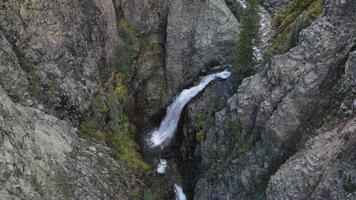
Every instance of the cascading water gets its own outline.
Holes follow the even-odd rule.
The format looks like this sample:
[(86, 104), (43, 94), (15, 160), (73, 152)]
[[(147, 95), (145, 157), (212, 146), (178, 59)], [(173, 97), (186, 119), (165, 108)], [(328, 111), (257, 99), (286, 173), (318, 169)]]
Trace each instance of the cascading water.
[[(177, 128), (180, 117), (184, 107), (189, 101), (197, 95), (212, 81), (218, 78), (222, 79), (226, 79), (232, 74), (228, 70), (224, 70), (224, 71), (211, 74), (206, 76), (202, 78), (201, 82), (197, 85), (188, 89), (183, 90), (177, 98), (174, 101), (167, 109), (167, 112), (159, 127), (151, 132), (150, 136), (148, 139), (148, 143), (151, 148), (161, 147), (159, 148), (162, 149), (169, 144), (172, 139)], [(177, 184), (174, 184), (174, 191), (176, 195), (176, 200), (186, 200), (186, 197), (181, 186)], [(168, 167), (168, 161), (161, 158), (157, 168), (157, 173), (164, 174)]]
[(162, 122), (161, 121), (160, 127), (152, 132), (148, 142), (151, 147), (160, 147), (163, 149), (172, 139), (177, 128), (181, 113), (185, 105), (201, 91), (212, 81), (218, 78), (227, 79), (232, 73), (226, 70), (221, 72), (211, 74), (204, 77), (198, 85), (188, 89), (183, 90), (181, 93), (169, 107), (168, 107), (166, 115)]
[(176, 200), (186, 200), (186, 197), (183, 191), (182, 187), (176, 184), (174, 184), (174, 190), (176, 194)]

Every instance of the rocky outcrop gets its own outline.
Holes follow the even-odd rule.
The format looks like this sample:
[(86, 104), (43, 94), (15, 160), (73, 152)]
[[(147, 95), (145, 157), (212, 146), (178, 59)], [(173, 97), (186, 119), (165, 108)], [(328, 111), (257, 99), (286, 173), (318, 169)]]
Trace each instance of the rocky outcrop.
[[(95, 93), (99, 90), (97, 85), (101, 78), (105, 76), (108, 70), (105, 66), (105, 39), (106, 27), (105, 22), (98, 8), (93, 1), (77, 2), (79, 1), (63, 1), (59, 2), (51, 1), (33, 0), (35, 1), (4, 1), (0, 3), (0, 26), (5, 37), (12, 46), (14, 54), (12, 57), (14, 63), (18, 62), (17, 71), (19, 67), (27, 73), (27, 79), (30, 85), (27, 91), (33, 98), (25, 98), (29, 101), (32, 101), (29, 106), (42, 107), (48, 112), (50, 112), (62, 118), (79, 119), (89, 109), (90, 101)], [(24, 89), (19, 89), (20, 94)], [(25, 93), (19, 96), (26, 95), (26, 91)]]
[[(106, 82), (114, 67), (116, 57), (121, 54), (121, 38), (118, 38), (117, 21), (119, 17), (112, 1), (50, 1), (35, 0), (31, 1), (0, 1), (0, 141), (1, 145), (0, 160), (0, 199), (133, 199), (157, 197), (155, 193), (151, 191), (151, 186), (158, 188), (160, 178), (151, 175), (149, 180), (144, 178), (150, 173), (130, 168), (127, 163), (112, 159), (113, 151), (104, 144), (93, 142), (78, 138), (76, 127), (87, 113), (94, 112), (92, 106), (96, 96), (102, 95), (104, 88), (102, 83)], [(162, 197), (166, 192), (157, 195)]]
[[(352, 80), (349, 69), (352, 65), (354, 44), (352, 32), (356, 29), (353, 24), (356, 13), (351, 11), (350, 7), (356, 8), (353, 1), (326, 1), (324, 14), (308, 28), (302, 31), (298, 45), (285, 54), (274, 56), (261, 72), (244, 80), (240, 86), (238, 91), (228, 102), (228, 106), (215, 114), (215, 119), (212, 126), (195, 150), (195, 160), (200, 170), (195, 187), (194, 199), (322, 199), (327, 197), (333, 199), (352, 199), (354, 190), (344, 188), (345, 182), (352, 188), (353, 172), (344, 166), (353, 166), (352, 158), (356, 155), (348, 155), (352, 150), (352, 145), (355, 141), (350, 137), (346, 136), (350, 141), (342, 143), (343, 134), (347, 135), (353, 132), (354, 121), (353, 104), (355, 97), (352, 87)], [(316, 134), (320, 134), (306, 144), (316, 143), (315, 149), (324, 144), (330, 148), (342, 151), (334, 154), (325, 149), (313, 152), (303, 145)], [(320, 132), (332, 133), (325, 129), (332, 120), (339, 129), (328, 128), (339, 140), (335, 139), (334, 144), (331, 140), (324, 141), (325, 134)], [(346, 175), (332, 183), (330, 182), (338, 169)], [(343, 160), (331, 165), (336, 154)], [(298, 151), (306, 153), (298, 153), (292, 161), (286, 161)], [(335, 112), (340, 114), (347, 119), (338, 120), (338, 116)], [(321, 170), (329, 171), (324, 176), (319, 174)], [(303, 166), (294, 171), (290, 166)], [(336, 185), (337, 189), (331, 189), (332, 185)], [(314, 178), (309, 176), (312, 173), (316, 174)], [(232, 120), (230, 127), (228, 120)]]
[(111, 151), (108, 147), (78, 138), (75, 130), (68, 122), (62, 121), (53, 116), (46, 114), (39, 110), (14, 104), (4, 91), (0, 86), (0, 182), (0, 199), (64, 199), (139, 199), (143, 194), (150, 195), (148, 187), (141, 174), (128, 168), (124, 163), (114, 160), (111, 156)]
[(344, 123), (339, 123), (334, 129), (327, 131), (320, 129), (317, 131), (318, 135), (306, 143), (304, 148), (285, 163), (280, 168), (271, 178), (266, 193), (268, 199), (352, 199), (356, 198), (356, 192), (355, 188), (356, 184), (356, 162), (355, 164), (356, 122), (354, 118)]
[(157, 124), (162, 116), (162, 112), (172, 99), (181, 89), (190, 85), (204, 72), (217, 65), (231, 65), (235, 58), (234, 53), (238, 30), (238, 23), (236, 19), (228, 8), (223, 0), (213, 1), (190, 1), (180, 0), (178, 1), (148, 1), (145, 3), (133, 1), (124, 1), (123, 4), (126, 10), (125, 15), (132, 23), (139, 37), (150, 41), (149, 48), (145, 51), (141, 53), (135, 66), (137, 70), (135, 83), (137, 92), (138, 108), (142, 122), (148, 128), (146, 123)]
[(265, 8), (272, 14), (273, 14), (282, 9), (286, 7), (287, 7), (289, 2), (286, 0), (263, 0), (262, 3)]
[(201, 73), (204, 68), (208, 69), (219, 64), (224, 65), (233, 63), (235, 57), (234, 54), (235, 43), (237, 39), (238, 27), (238, 22), (226, 5), (224, 1), (220, 0), (216, 1), (196, 1), (193, 3), (189, 1), (179, 0), (172, 3), (168, 18), (167, 30), (166, 53), (166, 70), (169, 77), (169, 84), (170, 90), (174, 93), (190, 82)]
[[(127, 163), (112, 158), (112, 150), (102, 143), (79, 138), (75, 127), (88, 115), (94, 116), (88, 127), (100, 117), (100, 122), (107, 122), (107, 106), (102, 104), (103, 113), (97, 113), (93, 106), (94, 97), (103, 95), (109, 75), (126, 65), (127, 71), (121, 72), (129, 92), (135, 99), (132, 121), (126, 119), (124, 126), (135, 121), (139, 133), (144, 133), (158, 124), (166, 107), (182, 89), (191, 85), (202, 75), (211, 72), (217, 64), (224, 67), (233, 65), (235, 60), (235, 48), (239, 30), (239, 23), (223, 0), (97, 0), (71, 1), (18, 0), (20, 1), (0, 1), (0, 199), (163, 199), (171, 191), (160, 184), (161, 178), (129, 167)], [(232, 79), (214, 82), (186, 108), (177, 137), (166, 156), (175, 158), (184, 178), (183, 188), (189, 199), (356, 199), (355, 150), (356, 110), (356, 70), (355, 35), (356, 3), (352, 0), (325, 0), (323, 14), (299, 34), (297, 45), (281, 55), (275, 55), (263, 65), (256, 67), (257, 73), (244, 79), (239, 87)], [(284, 0), (263, 0), (266, 16), (274, 15), (289, 3)], [(273, 39), (272, 32), (262, 37), (262, 53)], [(268, 32), (270, 23), (262, 32)], [(123, 64), (117, 60), (124, 56)]]
[(26, 74), (21, 67), (18, 59), (11, 45), (2, 33), (0, 33), (0, 42), (1, 40), (0, 49), (0, 56), (1, 60), (0, 65), (0, 73), (1, 77), (0, 79), (0, 83), (4, 88), (9, 95), (16, 101), (24, 101), (29, 94), (28, 93), (29, 82)]

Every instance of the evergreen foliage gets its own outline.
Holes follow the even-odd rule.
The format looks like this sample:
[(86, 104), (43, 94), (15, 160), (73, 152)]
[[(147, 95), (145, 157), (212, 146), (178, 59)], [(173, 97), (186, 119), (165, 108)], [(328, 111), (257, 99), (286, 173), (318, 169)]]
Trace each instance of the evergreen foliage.
[(135, 51), (135, 45), (137, 41), (132, 25), (125, 19), (121, 19), (118, 24), (118, 33), (120, 38), (122, 42), (122, 46), (119, 52), (120, 54), (117, 56), (116, 69), (119, 72), (126, 75), (130, 72), (130, 68), (132, 64)]
[(89, 117), (80, 124), (79, 135), (82, 137), (96, 139), (94, 140), (104, 142), (113, 149), (113, 157), (126, 163), (131, 168), (137, 170), (142, 170), (146, 171), (150, 169), (149, 165), (145, 163), (141, 156), (137, 151), (137, 145), (134, 139), (133, 135), (135, 132), (135, 126), (130, 121), (127, 113), (129, 113), (133, 103), (133, 98), (129, 93), (126, 87), (123, 83), (124, 79), (122, 75), (118, 73), (113, 73), (108, 81), (106, 85), (107, 88), (106, 103), (96, 97), (94, 105), (96, 110), (107, 116), (107, 119), (100, 118), (98, 114)]
[(231, 11), (238, 20), (240, 20), (240, 18), (243, 12), (243, 7), (235, 0), (225, 0), (225, 2)]
[(250, 75), (254, 73), (254, 67), (256, 63), (256, 59), (254, 53), (254, 46), (257, 46), (260, 40), (259, 37), (260, 22), (259, 9), (259, 0), (247, 0), (247, 8), (242, 11), (240, 18), (240, 32), (236, 47), (237, 58), (235, 67), (234, 68), (234, 73), (237, 81), (241, 81), (245, 77)]
[(286, 9), (280, 11), (273, 17), (273, 21), (275, 28), (276, 32), (276, 37), (273, 39), (272, 44), (267, 51), (265, 58), (267, 62), (273, 55), (281, 54), (296, 46), (299, 39), (299, 34), (301, 30), (307, 27), (319, 16), (322, 11), (325, 0), (293, 0)]

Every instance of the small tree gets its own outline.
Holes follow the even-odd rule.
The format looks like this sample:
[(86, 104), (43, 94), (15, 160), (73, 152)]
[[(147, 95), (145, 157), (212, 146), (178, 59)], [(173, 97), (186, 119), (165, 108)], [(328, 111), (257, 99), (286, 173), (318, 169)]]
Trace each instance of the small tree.
[(234, 73), (237, 81), (241, 81), (245, 77), (251, 75), (254, 71), (254, 67), (256, 63), (256, 59), (254, 53), (254, 47), (257, 46), (260, 40), (259, 37), (260, 24), (259, 7), (259, 0), (247, 0), (247, 7), (242, 13), (240, 17), (240, 32), (236, 47), (237, 58), (235, 67), (234, 68)]

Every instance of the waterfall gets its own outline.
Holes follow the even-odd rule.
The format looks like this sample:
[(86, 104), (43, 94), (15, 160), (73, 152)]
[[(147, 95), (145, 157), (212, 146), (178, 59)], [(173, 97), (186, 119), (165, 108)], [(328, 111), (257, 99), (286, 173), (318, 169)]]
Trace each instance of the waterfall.
[(182, 187), (176, 184), (174, 184), (174, 190), (176, 194), (176, 200), (186, 200), (186, 197), (183, 191)]
[(177, 127), (180, 117), (182, 111), (185, 105), (194, 97), (201, 91), (212, 81), (218, 78), (227, 79), (232, 73), (226, 70), (225, 71), (214, 73), (206, 76), (202, 78), (201, 82), (197, 85), (188, 89), (184, 89), (180, 94), (168, 108), (166, 115), (160, 125), (160, 127), (152, 131), (148, 142), (151, 147), (160, 147), (163, 149), (170, 142), (173, 137)]
[[(222, 79), (226, 79), (232, 74), (227, 70), (215, 73), (206, 76), (202, 78), (199, 84), (188, 89), (184, 89), (174, 101), (167, 109), (167, 112), (159, 127), (153, 130), (150, 134), (148, 139), (148, 143), (151, 148), (160, 147), (162, 150), (171, 141), (177, 128), (178, 123), (183, 109), (186, 104), (193, 98), (197, 95), (212, 81), (218, 78)], [(185, 200), (187, 199), (180, 185), (174, 184), (174, 191), (176, 195), (176, 200)], [(165, 174), (168, 167), (168, 162), (164, 159), (160, 159), (160, 162), (157, 167), (157, 173), (161, 174)]]

